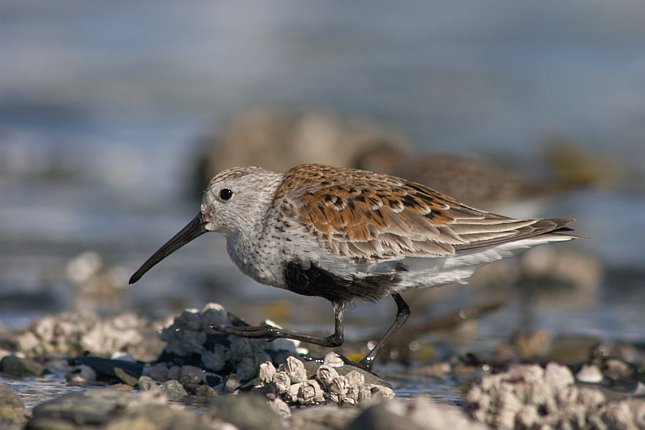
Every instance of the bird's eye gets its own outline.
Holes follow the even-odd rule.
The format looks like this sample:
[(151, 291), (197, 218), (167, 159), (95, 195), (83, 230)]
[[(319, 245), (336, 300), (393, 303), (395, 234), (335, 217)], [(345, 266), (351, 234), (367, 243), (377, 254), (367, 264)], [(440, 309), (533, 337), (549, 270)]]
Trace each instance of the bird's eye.
[(233, 191), (225, 188), (225, 189), (220, 190), (219, 195), (221, 199), (225, 201), (230, 199), (233, 195)]

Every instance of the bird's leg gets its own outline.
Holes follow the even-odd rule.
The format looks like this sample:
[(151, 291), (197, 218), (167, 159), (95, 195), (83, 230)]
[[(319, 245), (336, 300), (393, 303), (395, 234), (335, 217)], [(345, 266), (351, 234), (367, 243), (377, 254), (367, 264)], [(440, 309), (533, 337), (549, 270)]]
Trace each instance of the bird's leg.
[(398, 293), (394, 293), (392, 296), (397, 305), (397, 313), (394, 321), (381, 339), (377, 343), (375, 346), (358, 364), (364, 367), (368, 370), (371, 370), (375, 358), (382, 346), (389, 341), (390, 338), (399, 330), (409, 317), (410, 313), (410, 309), (408, 305)]
[(262, 338), (272, 340), (278, 338), (286, 338), (319, 345), (326, 347), (334, 347), (342, 345), (344, 341), (344, 329), (343, 322), (345, 304), (334, 303), (334, 310), (335, 328), (333, 334), (324, 337), (295, 332), (267, 325), (261, 326), (248, 326), (244, 327), (230, 326), (211, 326), (212, 329), (222, 333), (241, 337), (254, 338)]

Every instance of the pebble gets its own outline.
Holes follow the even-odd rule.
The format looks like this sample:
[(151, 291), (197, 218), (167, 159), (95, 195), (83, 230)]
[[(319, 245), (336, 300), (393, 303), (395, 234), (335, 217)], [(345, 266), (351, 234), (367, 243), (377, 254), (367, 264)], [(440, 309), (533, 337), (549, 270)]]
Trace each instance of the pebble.
[(326, 406), (320, 406), (294, 409), (290, 419), (291, 429), (299, 429), (308, 430), (345, 429), (358, 415), (361, 411), (357, 408), (340, 408), (335, 405), (328, 405)]
[[(118, 417), (106, 423), (102, 430), (183, 430), (187, 429), (196, 430), (239, 430), (235, 427), (219, 420), (214, 420), (209, 418), (185, 409), (175, 408), (171, 408), (166, 405), (153, 405), (142, 406), (134, 410), (128, 410)], [(76, 430), (80, 427), (72, 427)]]
[(205, 374), (204, 370), (198, 367), (189, 365), (186, 365), (181, 367), (179, 378), (179, 381), (183, 384), (200, 384), (204, 382), (205, 378)]
[(346, 430), (385, 430), (396, 429), (419, 430), (424, 430), (427, 428), (417, 424), (406, 417), (401, 415), (395, 414), (384, 408), (382, 404), (378, 404), (367, 408), (360, 413), (357, 418), (346, 427)]
[(461, 409), (450, 405), (438, 403), (431, 398), (423, 395), (414, 398), (409, 401), (396, 400), (385, 404), (387, 409), (406, 417), (415, 423), (429, 430), (451, 429), (452, 430), (484, 430), (487, 428), (484, 424), (476, 422)]
[(0, 359), (0, 372), (1, 372), (14, 377), (30, 377), (43, 375), (44, 367), (38, 363), (32, 360), (23, 358), (14, 355), (10, 355)]
[(241, 430), (282, 430), (282, 421), (280, 416), (269, 406), (265, 397), (253, 394), (243, 394), (235, 396), (218, 396), (211, 399), (204, 415), (216, 418), (234, 425)]
[(414, 398), (405, 400), (393, 400), (385, 402), (378, 402), (368, 406), (347, 426), (345, 430), (356, 430), (371, 429), (375, 430), (396, 429), (433, 430), (449, 429), (454, 430), (484, 430), (489, 428), (485, 425), (474, 421), (462, 410), (453, 406), (439, 403), (426, 396), (419, 396)]
[(180, 382), (176, 380), (171, 379), (162, 383), (160, 387), (162, 392), (166, 394), (170, 400), (174, 400), (176, 401), (181, 400), (187, 396), (188, 394), (186, 390)]
[(604, 361), (603, 372), (604, 376), (609, 380), (613, 382), (618, 382), (629, 381), (634, 380), (634, 374), (637, 372), (634, 366), (619, 359), (613, 358), (609, 358)]
[(267, 403), (271, 409), (281, 417), (281, 418), (286, 419), (291, 417), (291, 410), (288, 404), (280, 398), (277, 397), (272, 399), (267, 399)]
[(332, 367), (340, 367), (344, 366), (345, 362), (343, 360), (339, 355), (332, 351), (332, 352), (327, 353), (324, 358), (323, 363), (325, 366)]
[(215, 389), (208, 385), (199, 385), (195, 388), (194, 393), (194, 395), (201, 398), (211, 398), (216, 396), (219, 395), (217, 391)]
[(27, 421), (27, 410), (19, 397), (7, 384), (0, 384), (0, 428), (8, 430), (17, 430), (22, 429)]
[(142, 391), (148, 391), (156, 389), (159, 389), (160, 385), (160, 384), (148, 376), (141, 376), (137, 382), (137, 387)]
[(170, 378), (168, 377), (169, 369), (167, 363), (157, 363), (153, 365), (146, 365), (143, 371), (143, 375), (147, 376), (158, 382), (163, 382)]
[(32, 430), (48, 429), (65, 430), (96, 429), (111, 430), (181, 430), (185, 429), (204, 430), (235, 430), (236, 427), (205, 414), (200, 414), (178, 405), (169, 404), (165, 396), (151, 392), (122, 392), (111, 389), (96, 389), (64, 395), (38, 405), (33, 409), (33, 416), (29, 421), (26, 428)]
[(181, 366), (172, 366), (168, 369), (167, 373), (166, 378), (170, 380), (179, 380), (181, 373)]
[(121, 368), (119, 367), (115, 367), (114, 370), (115, 375), (124, 383), (130, 386), (135, 386), (138, 382), (138, 378), (134, 376), (131, 375)]
[(97, 426), (107, 423), (112, 417), (129, 408), (135, 408), (140, 405), (150, 403), (166, 403), (164, 398), (154, 398), (133, 393), (126, 393), (111, 389), (93, 389), (80, 392), (70, 393), (36, 405), (33, 410), (33, 415), (28, 424), (27, 428), (32, 429), (59, 428), (73, 428), (74, 423), (85, 423)]
[(589, 364), (584, 364), (581, 368), (576, 375), (576, 379), (581, 382), (590, 383), (598, 383), (602, 382), (603, 378), (602, 372), (600, 370), (597, 365)]

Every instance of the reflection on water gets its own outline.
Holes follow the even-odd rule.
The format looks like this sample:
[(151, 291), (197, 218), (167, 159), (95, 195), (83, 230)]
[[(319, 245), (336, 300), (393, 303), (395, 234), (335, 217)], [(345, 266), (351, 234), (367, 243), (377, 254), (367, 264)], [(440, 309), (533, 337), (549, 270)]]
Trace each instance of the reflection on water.
[[(41, 313), (73, 308), (81, 284), (72, 282), (66, 271), (70, 262), (86, 251), (97, 252), (106, 269), (124, 284), (128, 274), (194, 215), (198, 206), (189, 189), (201, 135), (216, 130), (236, 111), (259, 104), (283, 104), (371, 118), (408, 137), (422, 150), (465, 151), (518, 162), (520, 170), (541, 170), (541, 143), (555, 137), (573, 140), (586, 150), (613, 157), (625, 170), (628, 181), (610, 190), (581, 190), (556, 201), (547, 213), (577, 217), (576, 229), (590, 239), (571, 245), (601, 257), (610, 269), (599, 300), (585, 309), (538, 307), (537, 323), (552, 332), (572, 331), (616, 338), (642, 339), (642, 271), (633, 270), (630, 284), (621, 269), (641, 269), (645, 238), (645, 190), (640, 169), (645, 166), (643, 78), (645, 74), (645, 29), (638, 20), (645, 12), (643, 2), (606, 3), (556, 0), (531, 4), (508, 1), (395, 4), (374, 2), (368, 11), (358, 4), (309, 3), (306, 7), (291, 3), (219, 3), (179, 4), (169, 1), (100, 2), (91, 4), (70, 0), (52, 6), (31, 0), (5, 1), (0, 19), (0, 209), (0, 323), (16, 326)], [(328, 303), (256, 285), (231, 266), (221, 237), (212, 234), (189, 245), (159, 266), (139, 285), (125, 290), (113, 285), (119, 298), (111, 311), (131, 308), (157, 316), (216, 300), (242, 316), (258, 321), (271, 313), (264, 301), (290, 303), (281, 323), (307, 328), (332, 326)], [(348, 314), (348, 335), (389, 323), (391, 302), (358, 306)], [(515, 301), (506, 310), (483, 319), (478, 332), (481, 343), (508, 336), (521, 312)], [(454, 309), (487, 296), (487, 291), (460, 287), (432, 298), (433, 309)]]
[(48, 375), (44, 377), (34, 378), (26, 378), (14, 379), (6, 378), (0, 375), (0, 384), (8, 384), (14, 392), (19, 395), (26, 408), (30, 411), (35, 406), (40, 403), (71, 392), (85, 390), (87, 387), (68, 385), (63, 378), (53, 375)]

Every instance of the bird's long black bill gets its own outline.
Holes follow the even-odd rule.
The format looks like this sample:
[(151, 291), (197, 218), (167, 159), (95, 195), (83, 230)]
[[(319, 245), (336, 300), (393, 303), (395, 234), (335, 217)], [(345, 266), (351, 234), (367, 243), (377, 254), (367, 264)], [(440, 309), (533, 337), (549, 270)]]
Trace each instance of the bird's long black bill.
[(186, 226), (157, 250), (132, 276), (129, 281), (129, 285), (136, 282), (149, 270), (162, 260), (186, 244), (198, 237), (207, 232), (200, 213), (195, 218), (190, 221)]

